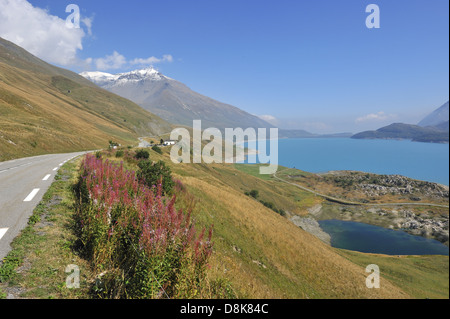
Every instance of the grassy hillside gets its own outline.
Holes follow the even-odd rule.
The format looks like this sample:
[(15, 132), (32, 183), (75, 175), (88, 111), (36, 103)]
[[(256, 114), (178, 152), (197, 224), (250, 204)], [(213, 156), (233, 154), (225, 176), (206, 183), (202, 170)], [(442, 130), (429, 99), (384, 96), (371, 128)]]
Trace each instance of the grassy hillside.
[(111, 139), (126, 146), (136, 144), (138, 136), (164, 133), (170, 130), (171, 126), (160, 118), (144, 110), (134, 103), (97, 87), (83, 78), (72, 72), (51, 66), (33, 56), (24, 50), (0, 38), (0, 161), (14, 158), (47, 153), (76, 151), (106, 147)]
[[(186, 188), (186, 192), (177, 194), (177, 206), (186, 210), (193, 209), (193, 214), (197, 222), (206, 227), (214, 223), (214, 252), (210, 266), (209, 277), (214, 280), (221, 279), (229, 280), (237, 297), (244, 298), (399, 298), (448, 297), (448, 284), (432, 284), (448, 277), (448, 257), (414, 257), (414, 259), (393, 258), (386, 256), (343, 251), (331, 247), (293, 224), (288, 217), (295, 215), (306, 215), (309, 209), (324, 201), (323, 199), (290, 185), (257, 173), (258, 165), (233, 165), (173, 164), (170, 160), (167, 147), (162, 155), (150, 150), (150, 158), (155, 161), (162, 159), (170, 166), (175, 177), (181, 180)], [(382, 287), (378, 290), (368, 289), (365, 285), (365, 267), (370, 264), (380, 264), (382, 276)], [(273, 203), (274, 207), (285, 211), (286, 215), (282, 216), (264, 205), (260, 201)], [(245, 194), (252, 190), (259, 190), (258, 200)], [(109, 159), (116, 160), (113, 153)], [(404, 267), (412, 271), (408, 273)]]
[[(227, 291), (225, 297), (252, 298), (448, 298), (449, 294), (449, 256), (390, 256), (361, 253), (332, 248), (292, 223), (287, 217), (297, 214), (307, 215), (307, 209), (315, 206), (323, 200), (294, 186), (257, 173), (257, 166), (184, 164), (176, 165), (170, 161), (167, 148), (163, 148), (163, 155), (149, 149), (150, 157), (153, 161), (163, 160), (171, 167), (174, 177), (182, 182), (183, 188), (175, 193), (177, 197), (176, 206), (186, 212), (190, 210), (198, 228), (214, 225), (213, 239), (214, 244), (207, 274), (206, 282), (218, 284)], [(77, 165), (68, 162), (62, 169), (72, 178), (62, 179), (65, 191), (56, 193), (64, 205), (47, 214), (55, 223), (43, 229), (39, 223), (16, 239), (10, 262), (0, 272), (6, 279), (1, 287), (6, 292), (34, 298), (87, 298), (91, 296), (89, 289), (98, 276), (98, 270), (92, 269), (74, 247), (76, 240), (69, 225), (73, 225), (73, 195), (70, 190), (77, 177)], [(64, 268), (69, 263), (74, 263), (83, 267), (81, 289), (69, 290), (61, 286), (65, 279)], [(367, 274), (364, 269), (370, 264), (380, 265), (381, 277), (381, 289), (368, 289), (365, 284)], [(115, 151), (103, 152), (102, 157), (111, 161), (122, 161), (130, 150), (124, 149), (124, 157), (117, 158)], [(270, 201), (278, 208), (286, 210), (285, 218), (262, 204), (259, 200)], [(136, 170), (136, 161), (124, 161), (126, 169)], [(259, 190), (258, 200), (245, 194), (251, 190)], [(52, 198), (46, 195), (47, 201)]]

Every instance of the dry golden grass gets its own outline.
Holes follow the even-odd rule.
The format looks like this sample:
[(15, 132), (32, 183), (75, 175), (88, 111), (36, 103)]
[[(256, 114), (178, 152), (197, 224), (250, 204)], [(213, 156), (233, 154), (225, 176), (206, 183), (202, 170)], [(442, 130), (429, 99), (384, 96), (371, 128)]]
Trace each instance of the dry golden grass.
[[(225, 279), (229, 281), (236, 296), (242, 298), (418, 298), (426, 296), (441, 298), (448, 295), (448, 286), (434, 284), (448, 268), (448, 257), (440, 256), (416, 257), (415, 262), (404, 264), (405, 259), (378, 255), (353, 252), (346, 254), (341, 250), (330, 247), (257, 201), (243, 193), (252, 189), (260, 190), (260, 198), (274, 202), (281, 208), (295, 207), (295, 213), (302, 214), (308, 208), (315, 206), (321, 199), (294, 186), (269, 178), (251, 174), (237, 165), (216, 164), (212, 165), (198, 164), (173, 164), (169, 157), (169, 148), (163, 148), (162, 156), (151, 150), (150, 157), (153, 161), (164, 160), (171, 168), (174, 176), (182, 181), (188, 191), (177, 194), (177, 207), (186, 211), (193, 207), (193, 216), (200, 227), (208, 227), (214, 223), (214, 253), (210, 262), (209, 280)], [(365, 284), (367, 275), (364, 268), (370, 264), (381, 264), (381, 289), (368, 289)], [(428, 267), (434, 260), (438, 262), (434, 268)]]
[(149, 113), (133, 103), (101, 89), (80, 84), (61, 76), (54, 76), (12, 66), (0, 60), (0, 161), (14, 158), (41, 154), (96, 149), (106, 147), (110, 140), (126, 145), (133, 145), (137, 143), (137, 138), (140, 134), (167, 131), (171, 126), (156, 116)]
[[(241, 252), (235, 252), (232, 247), (226, 248), (227, 253), (220, 249), (212, 263), (212, 268), (218, 273), (226, 268), (225, 276), (230, 278), (237, 289), (247, 296), (254, 298), (405, 298), (410, 297), (385, 279), (380, 290), (368, 289), (365, 285), (366, 274), (364, 269), (341, 257), (331, 248), (313, 236), (300, 229), (284, 218), (231, 188), (222, 185), (217, 186), (193, 177), (184, 177), (183, 181), (188, 188), (197, 190), (196, 194), (202, 193), (202, 202), (214, 201), (212, 206), (217, 207), (216, 212), (209, 211), (214, 220), (218, 219), (221, 226), (216, 225), (215, 241), (228, 241), (228, 245), (236, 245)], [(244, 237), (234, 243), (226, 236), (231, 231)], [(208, 205), (202, 205), (204, 210), (213, 209)], [(224, 230), (222, 225), (233, 228)]]

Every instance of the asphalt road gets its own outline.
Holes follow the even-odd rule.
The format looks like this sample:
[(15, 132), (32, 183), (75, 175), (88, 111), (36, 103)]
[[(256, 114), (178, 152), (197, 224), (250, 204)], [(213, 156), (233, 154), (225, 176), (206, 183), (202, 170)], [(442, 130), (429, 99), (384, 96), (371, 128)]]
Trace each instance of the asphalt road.
[(57, 172), (64, 163), (85, 153), (73, 153), (69, 154), (58, 154), (46, 155), (20, 159), (4, 162), (0, 162), (0, 261), (6, 256), (11, 249), (10, 245), (13, 240), (27, 224), (29, 218), (47, 190), (52, 183)]

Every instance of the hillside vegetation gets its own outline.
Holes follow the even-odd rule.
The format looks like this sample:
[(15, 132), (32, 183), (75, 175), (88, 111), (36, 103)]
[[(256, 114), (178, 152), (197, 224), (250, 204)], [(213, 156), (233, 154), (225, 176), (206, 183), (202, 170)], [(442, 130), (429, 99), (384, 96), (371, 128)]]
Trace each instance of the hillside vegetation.
[(75, 73), (52, 66), (40, 60), (14, 44), (0, 38), (0, 161), (21, 157), (48, 153), (67, 152), (103, 148), (111, 140), (124, 145), (136, 144), (138, 136), (164, 133), (171, 130), (170, 124), (143, 109), (132, 102), (99, 88)]
[[(212, 253), (209, 257), (201, 289), (187, 295), (191, 297), (237, 298), (448, 298), (449, 287), (448, 256), (390, 256), (360, 253), (333, 248), (289, 221), (291, 217), (308, 215), (313, 207), (326, 204), (324, 199), (269, 176), (258, 174), (258, 165), (192, 164), (174, 164), (170, 161), (169, 148), (162, 148), (162, 154), (146, 148), (151, 162), (165, 161), (176, 184), (166, 191), (177, 197), (173, 202), (177, 211), (181, 210), (187, 215), (198, 230), (212, 228)], [(114, 278), (114, 273), (120, 273), (121, 266), (116, 267), (112, 263), (106, 272), (92, 263), (92, 256), (108, 262), (114, 243), (127, 243), (113, 240), (108, 243), (108, 238), (91, 242), (99, 244), (93, 255), (80, 252), (78, 241), (86, 235), (74, 233), (73, 228), (79, 214), (70, 191), (79, 180), (81, 159), (76, 164), (68, 163), (61, 168), (73, 177), (60, 181), (66, 190), (53, 195), (63, 199), (64, 207), (46, 215), (53, 216), (54, 225), (43, 228), (38, 224), (16, 239), (14, 249), (0, 273), (4, 272), (2, 288), (7, 294), (21, 292), (18, 296), (45, 298), (89, 298), (105, 291), (104, 288), (123, 289), (121, 285), (103, 286), (98, 283), (122, 283), (122, 277)], [(139, 172), (137, 154), (145, 153), (126, 149), (98, 152), (96, 157), (123, 165), (123, 170)], [(63, 270), (68, 263), (83, 265), (81, 290), (69, 290), (60, 287), (66, 275)], [(380, 265), (381, 277), (381, 289), (367, 289), (366, 284), (367, 274), (364, 269), (370, 264)], [(144, 280), (153, 298), (166, 298), (158, 289), (152, 289), (153, 282)], [(177, 281), (171, 281), (177, 285), (171, 297), (186, 295), (188, 286), (179, 286)], [(63, 214), (64, 223), (56, 222), (58, 214)], [(128, 215), (117, 218), (116, 210), (111, 220), (118, 220)], [(42, 274), (37, 284), (35, 273)], [(100, 232), (104, 237), (115, 233)], [(127, 261), (118, 257), (117, 262)], [(134, 173), (126, 173), (127, 179)]]
[[(234, 296), (241, 298), (405, 298), (418, 297), (443, 298), (448, 297), (448, 285), (439, 285), (433, 288), (432, 280), (440, 280), (448, 271), (448, 257), (433, 256), (429, 257), (416, 257), (415, 261), (407, 265), (415, 271), (410, 276), (401, 269), (406, 265), (403, 258), (353, 252), (349, 253), (331, 247), (292, 223), (290, 217), (307, 215), (309, 210), (324, 201), (319, 197), (265, 175), (258, 175), (258, 165), (192, 164), (173, 164), (170, 160), (167, 147), (162, 154), (149, 150), (151, 160), (156, 162), (163, 160), (170, 168), (174, 177), (182, 183), (183, 191), (176, 191), (176, 207), (188, 211), (192, 211), (192, 217), (200, 227), (214, 226), (212, 239), (214, 247), (209, 264), (208, 279), (214, 282), (225, 280), (230, 282)], [(368, 289), (365, 284), (366, 275), (365, 267), (371, 263), (387, 265), (382, 269), (383, 284), (380, 290)], [(102, 154), (108, 159), (120, 161), (125, 160), (125, 165), (132, 169), (135, 165), (125, 149), (124, 158), (116, 159), (114, 152)], [(428, 285), (422, 287), (423, 281), (416, 284), (405, 281), (405, 276), (409, 276), (412, 281), (422, 276)], [(435, 259), (440, 261), (431, 270), (423, 266), (433, 264)], [(384, 277), (383, 271), (392, 275)], [(279, 211), (285, 211), (284, 217)], [(364, 266), (361, 261), (368, 262)]]

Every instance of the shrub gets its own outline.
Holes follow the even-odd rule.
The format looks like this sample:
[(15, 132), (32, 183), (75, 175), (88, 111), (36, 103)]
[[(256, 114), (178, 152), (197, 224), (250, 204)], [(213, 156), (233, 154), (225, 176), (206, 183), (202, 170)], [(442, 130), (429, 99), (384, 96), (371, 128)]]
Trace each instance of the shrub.
[(162, 154), (162, 152), (161, 148), (156, 145), (155, 144), (152, 148), (152, 150), (160, 154)]
[(124, 156), (124, 151), (122, 150), (118, 150), (115, 155), (117, 157), (115, 158), (120, 158)]
[(201, 296), (205, 282), (207, 260), (212, 252), (212, 227), (208, 232), (204, 229), (198, 234), (189, 214), (174, 210), (175, 197), (165, 200), (162, 195), (162, 185), (158, 186), (156, 192), (139, 182), (134, 173), (124, 169), (122, 164), (118, 165), (87, 155), (81, 164), (80, 175), (75, 190), (77, 197), (76, 219), (77, 233), (82, 244), (82, 251), (98, 272), (103, 273), (98, 278), (91, 291), (98, 297), (107, 298), (195, 298)]
[(286, 213), (283, 209), (279, 209), (271, 202), (269, 202), (263, 201), (261, 199), (260, 203), (264, 205), (266, 207), (272, 210), (278, 214), (284, 217), (285, 215), (286, 217)]
[(273, 210), (275, 209), (275, 205), (271, 202), (260, 201), (264, 206), (268, 208)]
[(141, 149), (136, 152), (135, 158), (139, 160), (145, 159), (149, 159), (150, 155), (148, 151)]
[(278, 209), (277, 213), (284, 217), (286, 216), (286, 212), (282, 209)]
[(256, 199), (259, 197), (259, 191), (257, 190), (251, 190), (249, 194), (250, 196)]
[(170, 168), (166, 166), (165, 162), (161, 160), (153, 164), (151, 161), (142, 161), (138, 163), (139, 170), (137, 174), (138, 179), (142, 181), (145, 185), (151, 188), (155, 186), (161, 185), (164, 194), (168, 194), (172, 191), (174, 184), (171, 174)]

